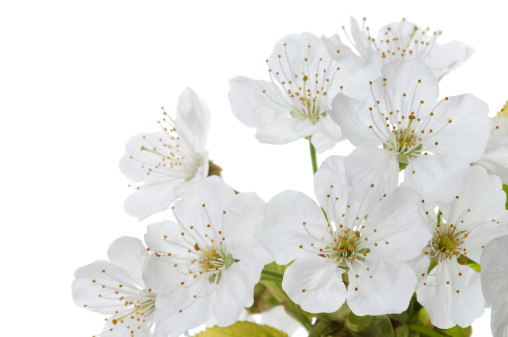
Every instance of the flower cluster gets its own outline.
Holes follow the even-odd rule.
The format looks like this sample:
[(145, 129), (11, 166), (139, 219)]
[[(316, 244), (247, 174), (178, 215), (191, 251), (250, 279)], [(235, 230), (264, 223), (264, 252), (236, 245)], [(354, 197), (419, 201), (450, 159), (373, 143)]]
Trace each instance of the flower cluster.
[[(455, 327), (465, 333), (472, 322), (483, 314), (485, 305), (493, 307), (493, 329), (495, 336), (508, 336), (508, 299), (506, 295), (508, 276), (508, 235), (508, 219), (503, 183), (508, 183), (508, 117), (503, 110), (496, 118), (489, 118), (487, 104), (471, 94), (440, 97), (439, 80), (468, 59), (472, 48), (455, 41), (441, 46), (437, 41), (442, 32), (431, 32), (405, 20), (382, 27), (376, 37), (371, 36), (369, 27), (352, 19), (349, 32), (343, 29), (348, 43), (338, 35), (320, 38), (309, 33), (288, 35), (277, 42), (267, 61), (269, 81), (238, 77), (231, 79), (229, 97), (233, 114), (247, 127), (256, 128), (256, 138), (262, 143), (285, 144), (304, 138), (309, 140), (314, 171), (315, 200), (300, 191), (282, 191), (266, 203), (255, 193), (239, 193), (222, 180), (219, 167), (209, 161), (206, 143), (210, 120), (210, 110), (191, 88), (184, 90), (179, 100), (175, 119), (164, 111), (158, 132), (139, 134), (128, 141), (119, 169), (136, 184), (134, 193), (125, 200), (125, 212), (141, 220), (157, 212), (167, 212), (170, 219), (148, 225), (143, 244), (138, 238), (122, 237), (113, 242), (108, 252), (109, 261), (97, 261), (76, 270), (72, 289), (76, 304), (109, 316), (101, 336), (138, 336), (177, 337), (194, 328), (210, 323), (226, 329), (248, 313), (261, 313), (279, 305), (314, 336), (369, 336), (374, 315), (388, 322), (387, 332), (397, 328), (437, 337), (441, 331)], [(347, 156), (329, 155), (317, 169), (316, 152), (328, 151), (345, 138), (357, 148)]]

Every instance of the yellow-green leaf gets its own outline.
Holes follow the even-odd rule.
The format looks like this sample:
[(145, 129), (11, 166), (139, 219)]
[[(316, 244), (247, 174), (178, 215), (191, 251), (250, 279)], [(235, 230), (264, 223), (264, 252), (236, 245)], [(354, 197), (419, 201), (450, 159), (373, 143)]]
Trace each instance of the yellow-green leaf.
[(255, 323), (249, 322), (236, 322), (236, 323), (227, 327), (216, 327), (209, 328), (205, 331), (194, 336), (196, 337), (287, 337), (288, 335), (284, 332), (265, 325), (260, 325)]

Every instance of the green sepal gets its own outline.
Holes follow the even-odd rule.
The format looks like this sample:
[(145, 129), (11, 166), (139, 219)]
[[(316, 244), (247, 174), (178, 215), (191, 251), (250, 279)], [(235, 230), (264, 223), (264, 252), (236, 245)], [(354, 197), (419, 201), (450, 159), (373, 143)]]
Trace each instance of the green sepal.
[(395, 337), (395, 333), (392, 324), (390, 320), (385, 314), (381, 316), (373, 316), (373, 320), (370, 325), (355, 336), (366, 337)]
[[(503, 185), (503, 189), (505, 192), (507, 196), (508, 197), (508, 189), (508, 185)], [(508, 199), (507, 197), (507, 200), (505, 204), (505, 207), (508, 211)]]
[(428, 328), (433, 329), (434, 326), (433, 325), (431, 322), (430, 317), (428, 313), (425, 308), (422, 307), (418, 312), (417, 316), (418, 320), (418, 323)]
[(245, 309), (251, 314), (255, 314), (262, 313), (268, 311), (274, 307), (279, 305), (279, 303), (272, 295), (267, 288), (260, 283), (257, 283), (254, 288), (254, 302), (252, 306)]
[(410, 331), (407, 325), (406, 326), (405, 324), (398, 327), (394, 330), (395, 337), (409, 337), (410, 335)]
[(356, 315), (352, 312), (350, 312), (346, 319), (345, 324), (346, 328), (353, 332), (360, 332), (366, 328), (373, 322), (374, 318), (373, 316), (367, 316), (369, 315), (362, 316), (358, 316)]
[(472, 328), (471, 326), (464, 328), (457, 326), (454, 327), (449, 329), (443, 329), (435, 328), (434, 330), (439, 332), (447, 336), (454, 337), (467, 337), (471, 336), (472, 332)]
[(313, 315), (319, 319), (329, 321), (335, 321), (342, 322), (346, 320), (351, 311), (347, 304), (348, 303), (344, 303), (338, 311), (331, 313), (317, 313)]
[(214, 327), (206, 329), (205, 331), (194, 336), (196, 337), (287, 337), (288, 335), (284, 332), (265, 325), (260, 325), (255, 323), (249, 322), (237, 322), (227, 327)]

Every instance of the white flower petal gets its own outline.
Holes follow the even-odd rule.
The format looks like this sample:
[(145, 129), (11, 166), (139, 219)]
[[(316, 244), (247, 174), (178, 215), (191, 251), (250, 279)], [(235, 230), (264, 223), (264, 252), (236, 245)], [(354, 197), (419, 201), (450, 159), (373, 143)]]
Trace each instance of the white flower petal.
[(303, 327), (300, 323), (289, 315), (285, 310), (283, 306), (276, 306), (269, 310), (260, 314), (260, 324), (270, 326), (281, 331), (287, 332), (288, 336), (292, 336), (294, 332)]
[(165, 182), (156, 182), (142, 185), (135, 192), (125, 199), (124, 206), (124, 211), (129, 215), (137, 217), (139, 221), (140, 221), (153, 214), (168, 209), (172, 203), (177, 198), (179, 183), (172, 181), (167, 181)]
[(407, 125), (409, 115), (413, 112), (424, 121), (437, 101), (439, 94), (439, 83), (437, 79), (428, 68), (418, 62), (414, 61), (395, 60), (383, 66), (382, 71), (382, 76), (374, 81), (372, 88), (374, 93), (375, 100), (380, 102), (380, 107), (390, 107), (388, 112), (391, 111), (395, 114), (397, 110), (406, 117), (403, 121)]
[(361, 316), (366, 315), (381, 315), (391, 313), (400, 313), (407, 309), (416, 284), (416, 277), (412, 269), (407, 264), (383, 259), (367, 258), (363, 265), (354, 264), (348, 275), (350, 281), (347, 294), (347, 301), (348, 305), (355, 315)]
[(424, 306), (428, 312), (432, 323), (438, 327), (443, 329), (447, 329), (457, 325), (464, 327), (468, 327), (474, 320), (482, 315), (484, 311), (484, 301), (481, 290), (480, 279), (480, 274), (468, 267), (458, 264), (455, 259), (443, 259), (430, 273), (423, 284), (417, 290), (417, 299)]
[(506, 293), (499, 293), (497, 298), (492, 307), (491, 326), (493, 337), (508, 337), (508, 299)]
[[(139, 286), (129, 279), (129, 274), (122, 268), (107, 261), (96, 261), (88, 265), (78, 268), (75, 273), (75, 279), (72, 284), (72, 294), (75, 302), (79, 305), (93, 311), (111, 315), (115, 314), (115, 311), (125, 310), (124, 302), (118, 300), (119, 298), (127, 296), (132, 290), (139, 291)], [(118, 294), (114, 293), (118, 290)]]
[(435, 44), (426, 55), (420, 59), (425, 65), (431, 68), (436, 77), (440, 80), (449, 72), (463, 64), (473, 53), (473, 49), (469, 46), (457, 41), (452, 41), (443, 45)]
[(398, 182), (398, 168), (394, 153), (385, 150), (376, 148), (356, 148), (344, 161), (344, 168), (349, 182), (348, 191), (348, 199), (350, 206), (350, 212), (356, 215), (365, 216), (369, 212), (379, 203), (380, 199), (393, 192), (397, 186)]
[(501, 178), (504, 185), (508, 184), (508, 146), (501, 146), (497, 148), (484, 153), (481, 157), (476, 163), (484, 167), (492, 174), (496, 175)]
[(433, 129), (434, 132), (425, 136), (423, 140), (423, 145), (425, 149), (431, 149), (434, 153), (443, 154), (455, 154), (464, 158), (470, 163), (476, 161), (484, 151), (490, 135), (490, 120), (488, 117), (488, 106), (481, 100), (470, 94), (466, 94), (458, 96), (452, 96), (440, 102), (433, 110), (434, 115), (430, 119), (428, 126), (429, 129)]
[(208, 224), (212, 225), (217, 230), (222, 230), (222, 219), (227, 205), (232, 201), (235, 196), (233, 189), (227, 185), (218, 176), (211, 176), (200, 182), (191, 184), (182, 195), (180, 200), (174, 204), (174, 213), (178, 221), (186, 227), (194, 226), (200, 233), (205, 233)]
[(217, 300), (214, 306), (214, 313), (217, 318), (219, 326), (227, 326), (233, 324), (238, 318), (244, 309), (244, 307), (249, 307), (253, 304), (254, 298), (254, 286), (259, 282), (261, 271), (264, 266), (263, 264), (252, 260), (241, 260), (223, 272), (220, 281), (220, 287), (217, 288)]
[(321, 238), (324, 238), (327, 234), (327, 223), (321, 209), (314, 201), (304, 194), (296, 191), (285, 191), (280, 193), (271, 199), (266, 206), (265, 210), (266, 222), (257, 228), (257, 237), (260, 243), (265, 247), (275, 260), (279, 264), (283, 265), (288, 263), (298, 256), (308, 256), (310, 253), (299, 247), (310, 243), (319, 246), (323, 245)]
[(484, 168), (478, 166), (468, 167), (464, 180), (468, 182), (462, 186), (461, 190), (456, 196), (452, 202), (446, 204), (438, 203), (440, 209), (448, 223), (460, 224), (461, 230), (471, 230), (476, 228), (480, 223), (494, 219), (500, 220), (506, 212), (505, 207), (506, 199), (506, 195), (502, 188), (502, 184), (499, 178), (488, 174)]
[(290, 117), (281, 117), (262, 125), (257, 128), (256, 137), (261, 143), (278, 144), (286, 144), (301, 138), (307, 137), (318, 131), (321, 125), (313, 124), (309, 119), (301, 120)]
[(314, 176), (314, 184), (315, 194), (319, 203), (323, 208), (327, 214), (329, 220), (338, 223), (343, 212), (347, 208), (348, 200), (348, 187), (349, 183), (344, 168), (344, 161), (345, 157), (339, 156), (329, 156), (320, 166)]
[(403, 187), (399, 187), (390, 195), (378, 204), (376, 208), (370, 213), (365, 223), (365, 229), (361, 235), (369, 239), (369, 249), (375, 254), (385, 259), (393, 261), (405, 261), (415, 258), (421, 254), (422, 248), (426, 246), (429, 242), (432, 234), (426, 224), (426, 220), (420, 215), (418, 211), (420, 199), (417, 193), (413, 190)]
[(422, 286), (426, 276), (431, 262), (429, 253), (428, 248), (424, 248), (424, 250), (415, 258), (411, 260), (407, 261), (407, 263), (414, 271), (417, 278), (417, 287)]
[(508, 184), (508, 118), (503, 117), (492, 118), (491, 127), (491, 133), (485, 151), (480, 158), (475, 164), (479, 164), (487, 169), (489, 173), (499, 176), (504, 184)]
[(485, 247), (481, 256), (481, 265), (482, 271), (481, 276), (482, 288), (483, 294), (485, 298), (486, 306), (492, 306), (500, 294), (508, 294), (508, 236), (504, 236), (494, 239)]
[(229, 98), (233, 114), (245, 125), (249, 127), (258, 127), (264, 124), (272, 122), (277, 116), (289, 114), (291, 106), (288, 102), (282, 99), (283, 94), (279, 88), (272, 83), (265, 81), (251, 79), (244, 77), (235, 77), (229, 81), (230, 87)]
[(271, 257), (265, 249), (257, 242), (256, 235), (256, 230), (265, 220), (264, 210), (266, 203), (254, 193), (242, 193), (234, 197), (225, 209), (226, 213), (223, 218), (223, 231), (228, 241), (228, 251), (237, 259), (241, 260), (254, 258), (263, 264), (267, 264), (272, 261)]
[(378, 113), (374, 113), (369, 109), (373, 109), (372, 105), (365, 103), (344, 95), (345, 94), (339, 94), (332, 100), (332, 109), (330, 113), (330, 116), (340, 127), (344, 136), (355, 146), (371, 146), (376, 147), (382, 144), (387, 139), (380, 139), (376, 134), (373, 129), (377, 125), (383, 125), (383, 121), (381, 121)]
[(328, 115), (320, 120), (321, 129), (313, 134), (311, 140), (312, 144), (316, 149), (316, 151), (320, 153), (333, 148), (337, 142), (343, 140), (342, 132), (339, 126), (338, 126)]
[(146, 249), (141, 240), (131, 237), (125, 236), (115, 240), (110, 246), (107, 253), (110, 261), (116, 265), (121, 267), (129, 274), (129, 278), (139, 285), (143, 285), (142, 274), (143, 267), (149, 256)]
[(307, 258), (298, 259), (286, 269), (282, 284), (283, 289), (294, 302), (298, 304), (306, 311), (314, 313), (323, 312), (333, 312), (339, 309), (345, 301), (346, 293), (346, 289), (341, 277), (343, 270), (339, 268), (329, 259), (316, 256), (312, 256)]
[(177, 129), (184, 129), (180, 133), (185, 136), (187, 140), (192, 146), (196, 153), (207, 151), (206, 143), (209, 127), (210, 129), (210, 112), (208, 108), (201, 98), (190, 88), (186, 88), (180, 96), (177, 107), (176, 122), (177, 131), (181, 131)]
[(214, 301), (215, 300), (214, 296), (200, 296), (185, 303), (179, 303), (183, 306), (176, 306), (171, 304), (173, 299), (177, 297), (177, 293), (172, 293), (168, 295), (159, 295), (156, 301), (156, 307), (161, 309), (155, 317), (156, 322), (166, 330), (171, 337), (178, 337), (183, 333), (191, 329), (199, 326), (207, 322), (211, 315)]
[(443, 155), (438, 153), (433, 155), (422, 155), (411, 159), (408, 165), (404, 171), (404, 185), (414, 189), (421, 195), (423, 200), (427, 203), (431, 203), (435, 201), (444, 202), (449, 202), (454, 199), (461, 189), (464, 176), (467, 172), (468, 166), (467, 162), (462, 157), (453, 154)]

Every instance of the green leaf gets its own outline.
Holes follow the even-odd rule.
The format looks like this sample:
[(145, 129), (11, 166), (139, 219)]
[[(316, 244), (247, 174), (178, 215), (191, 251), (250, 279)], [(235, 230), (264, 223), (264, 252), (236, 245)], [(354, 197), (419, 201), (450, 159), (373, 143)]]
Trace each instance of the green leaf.
[(435, 328), (436, 331), (441, 332), (441, 333), (451, 337), (467, 337), (471, 336), (472, 332), (472, 328), (471, 326), (464, 328), (458, 327), (460, 326), (455, 326), (455, 327), (448, 329), (443, 329)]
[(345, 325), (348, 329), (354, 332), (360, 332), (366, 328), (372, 323), (374, 319), (373, 316), (358, 316), (356, 315), (352, 312), (350, 312), (346, 320)]
[(396, 337), (390, 319), (385, 315), (381, 316), (373, 316), (373, 322), (366, 328), (358, 334), (358, 336), (365, 337)]
[(287, 337), (288, 335), (284, 332), (265, 325), (260, 325), (255, 323), (249, 322), (236, 322), (236, 323), (227, 327), (216, 327), (209, 328), (205, 331), (194, 336), (196, 337)]

